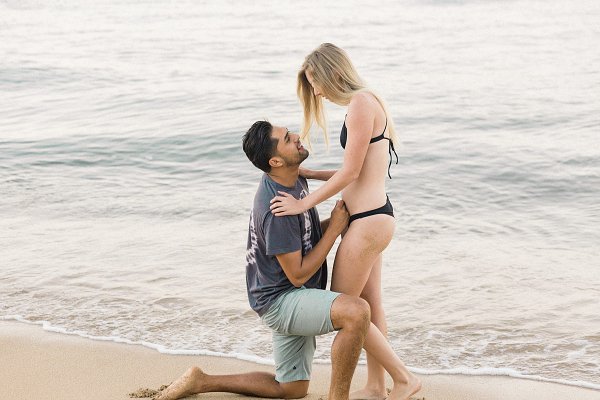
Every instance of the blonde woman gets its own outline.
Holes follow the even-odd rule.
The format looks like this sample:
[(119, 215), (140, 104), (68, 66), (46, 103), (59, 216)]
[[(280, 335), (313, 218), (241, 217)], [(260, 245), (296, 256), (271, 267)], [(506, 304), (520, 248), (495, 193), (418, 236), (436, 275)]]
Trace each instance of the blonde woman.
[[(366, 338), (364, 347), (367, 352), (368, 378), (366, 388), (351, 394), (351, 398), (379, 400), (386, 397), (390, 400), (405, 400), (421, 389), (421, 383), (404, 365), (390, 347), (387, 341), (387, 326), (381, 298), (381, 281), (382, 253), (392, 239), (395, 225), (393, 209), (385, 191), (385, 181), (389, 168), (388, 159), (399, 140), (383, 99), (370, 89), (358, 74), (348, 56), (343, 50), (332, 44), (324, 43), (307, 56), (298, 74), (297, 92), (304, 108), (304, 119), (300, 137), (310, 145), (309, 131), (315, 121), (324, 132), (325, 138), (328, 143), (322, 98), (348, 108), (340, 139), (344, 152), (343, 166), (337, 171), (313, 171), (302, 168), (301, 173), (304, 177), (326, 181), (319, 189), (299, 200), (286, 193), (282, 192), (271, 200), (271, 211), (279, 216), (300, 214), (340, 192), (351, 216), (349, 226), (337, 250), (332, 275), (331, 290), (364, 298), (370, 305), (373, 324), (378, 328)], [(385, 370), (391, 375), (395, 385), (388, 396), (385, 385)]]

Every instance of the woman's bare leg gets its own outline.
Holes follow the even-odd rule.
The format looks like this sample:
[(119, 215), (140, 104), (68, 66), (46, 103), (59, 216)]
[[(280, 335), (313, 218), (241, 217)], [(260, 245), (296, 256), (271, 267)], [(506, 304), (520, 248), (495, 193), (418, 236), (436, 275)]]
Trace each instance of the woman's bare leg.
[[(381, 303), (381, 262), (377, 263), (381, 258), (381, 253), (391, 241), (394, 229), (394, 220), (387, 215), (376, 215), (354, 221), (348, 229), (339, 246), (336, 255), (332, 275), (331, 290), (357, 296), (363, 294), (371, 298), (375, 306), (376, 319), (387, 334), (387, 327)], [(375, 325), (371, 326), (364, 348), (367, 350), (368, 360), (378, 361), (391, 376), (394, 382), (394, 387), (388, 398), (392, 400), (405, 400), (420, 389), (420, 383), (416, 377), (408, 371), (389, 345), (386, 338)], [(375, 364), (373, 370), (369, 369), (371, 382), (381, 380), (380, 368)], [(372, 281), (367, 285), (375, 267), (375, 275)], [(379, 388), (376, 397), (380, 398), (381, 392)], [(374, 289), (378, 284), (380, 289)]]
[(388, 245), (393, 237), (394, 227), (394, 219), (386, 215), (375, 215), (353, 221), (344, 235), (336, 253), (332, 275), (331, 290), (350, 295), (360, 296), (368, 281), (373, 267), (383, 251)]
[(375, 326), (371, 323), (371, 328), (363, 345), (364, 349), (378, 361), (392, 377), (394, 384), (391, 393), (387, 396), (387, 400), (406, 400), (421, 389), (421, 383), (418, 378), (413, 375), (400, 360), (387, 341), (387, 340)]
[[(371, 321), (379, 330), (386, 339), (387, 337), (387, 324), (384, 310), (382, 304), (381, 281), (382, 259), (382, 255), (380, 254), (373, 265), (367, 282), (360, 296), (368, 302), (371, 308)], [(385, 369), (370, 353), (366, 353), (368, 371), (367, 378), (367, 382), (364, 389), (353, 392), (350, 396), (351, 399), (358, 399), (381, 400), (387, 398), (387, 393), (385, 385)]]

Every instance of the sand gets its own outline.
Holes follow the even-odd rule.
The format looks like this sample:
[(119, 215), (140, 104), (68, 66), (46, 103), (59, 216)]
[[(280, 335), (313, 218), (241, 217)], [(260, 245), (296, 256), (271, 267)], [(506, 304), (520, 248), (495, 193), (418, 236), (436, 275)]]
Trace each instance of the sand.
[[(146, 347), (87, 339), (72, 335), (47, 332), (37, 325), (30, 325), (16, 322), (0, 321), (0, 399), (15, 400), (123, 400), (130, 399), (129, 393), (137, 392), (140, 388), (156, 390), (176, 379), (192, 365), (198, 365), (208, 373), (224, 374), (262, 370), (274, 372), (272, 367), (230, 358), (202, 356), (166, 355)], [(418, 375), (423, 383), (423, 389), (411, 399), (442, 400), (562, 400), (566, 399), (589, 400), (600, 400), (600, 391), (565, 385), (505, 377), (468, 376), (456, 375)], [(315, 363), (307, 400), (326, 399), (329, 385), (330, 366)], [(223, 393), (195, 395), (191, 399), (223, 400), (248, 398), (243, 396)], [(366, 368), (359, 364), (353, 382), (353, 390), (362, 387), (366, 378)]]

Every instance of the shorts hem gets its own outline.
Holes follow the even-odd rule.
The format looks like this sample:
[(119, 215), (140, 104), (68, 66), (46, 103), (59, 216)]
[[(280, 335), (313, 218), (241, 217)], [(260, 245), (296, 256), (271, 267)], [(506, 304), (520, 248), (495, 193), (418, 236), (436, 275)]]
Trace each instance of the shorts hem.
[(308, 374), (308, 376), (305, 376), (307, 374), (303, 374), (304, 376), (295, 377), (285, 378), (278, 378), (276, 375), (275, 379), (277, 382), (282, 383), (287, 383), (299, 381), (310, 381), (311, 377), (311, 374)]

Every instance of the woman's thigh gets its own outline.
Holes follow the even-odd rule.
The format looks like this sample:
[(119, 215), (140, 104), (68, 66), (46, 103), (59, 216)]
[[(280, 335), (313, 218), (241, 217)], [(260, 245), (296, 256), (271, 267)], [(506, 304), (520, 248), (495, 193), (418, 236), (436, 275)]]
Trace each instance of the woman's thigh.
[(331, 291), (357, 296), (361, 294), (368, 280), (373, 266), (382, 252), (388, 245), (393, 237), (395, 219), (386, 215), (375, 215), (353, 221), (342, 240), (336, 253), (332, 275)]
[(360, 295), (364, 299), (370, 304), (380, 304), (382, 300), (381, 291), (381, 284), (382, 262), (382, 254), (380, 253), (373, 264), (367, 281)]

